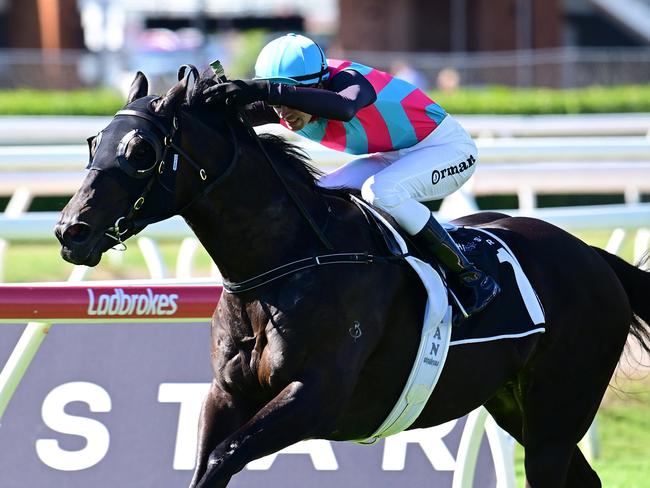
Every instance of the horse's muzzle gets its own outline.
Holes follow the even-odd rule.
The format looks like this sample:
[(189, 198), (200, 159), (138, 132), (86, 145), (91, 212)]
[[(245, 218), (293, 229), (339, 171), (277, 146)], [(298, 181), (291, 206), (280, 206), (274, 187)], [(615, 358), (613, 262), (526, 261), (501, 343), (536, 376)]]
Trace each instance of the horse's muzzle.
[(61, 255), (63, 259), (73, 264), (79, 265), (94, 266), (100, 262), (102, 252), (98, 248), (98, 243), (93, 237), (92, 228), (87, 224), (82, 222), (68, 223), (59, 222), (54, 229), (54, 233), (61, 245)]

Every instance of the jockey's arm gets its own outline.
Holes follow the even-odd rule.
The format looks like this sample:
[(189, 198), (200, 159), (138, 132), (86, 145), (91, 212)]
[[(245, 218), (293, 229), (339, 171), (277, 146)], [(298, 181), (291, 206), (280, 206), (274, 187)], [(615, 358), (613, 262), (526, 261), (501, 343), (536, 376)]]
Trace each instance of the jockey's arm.
[(330, 81), (326, 89), (295, 86), (274, 83), (270, 83), (268, 105), (281, 105), (299, 110), (308, 114), (333, 120), (350, 121), (360, 109), (373, 103), (376, 99), (376, 93), (370, 82), (358, 72), (349, 70), (337, 73)]

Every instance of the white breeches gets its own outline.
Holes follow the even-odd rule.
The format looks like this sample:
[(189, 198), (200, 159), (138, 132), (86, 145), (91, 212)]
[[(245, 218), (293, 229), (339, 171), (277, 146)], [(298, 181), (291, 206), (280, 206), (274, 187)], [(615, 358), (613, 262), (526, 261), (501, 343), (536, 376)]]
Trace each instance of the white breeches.
[(475, 170), (478, 154), (477, 148), (471, 137), (456, 120), (447, 115), (440, 125), (427, 137), (412, 147), (394, 151), (376, 153), (357, 159), (322, 177), (318, 185), (325, 187), (345, 187), (361, 189), (363, 199), (388, 213), (411, 235), (417, 234), (425, 225), (431, 214), (429, 209), (420, 202), (442, 199), (457, 190), (468, 180)]

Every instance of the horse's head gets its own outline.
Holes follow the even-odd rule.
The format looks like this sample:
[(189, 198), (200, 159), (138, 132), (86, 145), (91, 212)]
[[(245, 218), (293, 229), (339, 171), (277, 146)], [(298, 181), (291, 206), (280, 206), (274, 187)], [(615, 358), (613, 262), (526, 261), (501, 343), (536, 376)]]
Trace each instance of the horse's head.
[[(148, 95), (148, 81), (142, 73), (138, 73), (131, 87), (126, 106), (118, 112), (107, 127), (94, 137), (89, 138), (90, 158), (88, 172), (79, 189), (64, 208), (59, 222), (55, 228), (55, 233), (62, 246), (61, 254), (64, 259), (75, 264), (96, 266), (104, 252), (143, 229), (147, 224), (163, 220), (181, 212), (214, 176), (214, 169), (206, 167), (198, 155), (209, 154), (213, 157), (224, 150), (213, 146), (222, 139), (214, 137), (214, 129), (196, 121), (193, 117), (182, 117), (188, 113), (187, 105), (193, 85), (189, 75), (185, 76), (162, 97)], [(187, 127), (178, 129), (182, 118)]]

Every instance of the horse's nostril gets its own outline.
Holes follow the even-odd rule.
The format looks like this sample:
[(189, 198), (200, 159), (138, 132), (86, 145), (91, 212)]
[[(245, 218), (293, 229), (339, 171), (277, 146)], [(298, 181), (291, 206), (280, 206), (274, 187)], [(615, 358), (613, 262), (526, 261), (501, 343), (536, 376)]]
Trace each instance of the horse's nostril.
[(54, 228), (54, 233), (57, 239), (61, 245), (64, 245), (65, 244), (63, 239), (61, 227), (61, 224), (57, 224)]
[(64, 243), (69, 244), (80, 244), (86, 241), (90, 236), (91, 232), (90, 225), (83, 223), (76, 223), (69, 226), (63, 230), (61, 237)]

